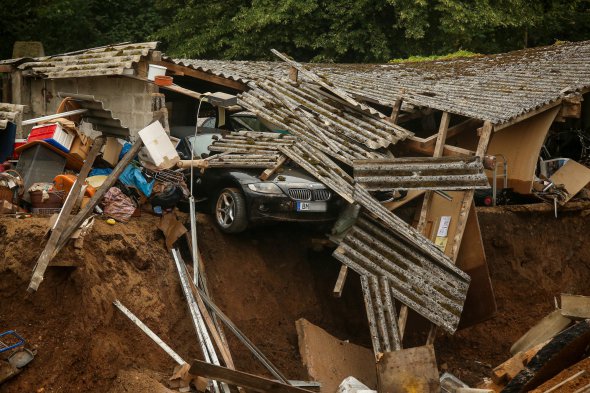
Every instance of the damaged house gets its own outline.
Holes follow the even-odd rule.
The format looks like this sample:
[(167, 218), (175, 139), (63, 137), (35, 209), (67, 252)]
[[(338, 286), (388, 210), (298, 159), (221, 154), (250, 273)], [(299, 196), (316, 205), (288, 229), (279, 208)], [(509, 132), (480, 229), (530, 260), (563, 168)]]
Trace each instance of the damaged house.
[[(358, 274), (373, 350), (379, 391), (399, 391), (406, 382), (392, 377), (392, 368), (409, 367), (406, 360), (415, 356), (428, 365), (420, 392), (441, 389), (432, 346), (439, 332), (453, 333), (491, 318), (497, 309), (475, 204), (493, 205), (519, 201), (543, 201), (551, 204), (556, 213), (590, 183), (588, 127), (590, 119), (587, 96), (590, 86), (590, 42), (566, 43), (497, 55), (433, 62), (378, 65), (301, 64), (274, 50), (279, 62), (264, 62), (172, 59), (157, 51), (157, 43), (121, 44), (34, 59), (13, 59), (0, 62), (0, 71), (10, 75), (2, 85), (2, 101), (18, 105), (18, 115), (5, 118), (16, 125), (16, 138), (25, 138), (30, 131), (28, 120), (64, 112), (60, 106), (67, 97), (77, 104), (82, 121), (104, 136), (129, 138), (133, 145), (104, 183), (112, 185), (124, 167), (147, 141), (142, 135), (145, 126), (158, 119), (169, 136), (180, 139), (193, 134), (202, 117), (214, 117), (214, 126), (228, 131), (220, 138), (212, 140), (209, 157), (185, 157), (174, 162), (176, 167), (205, 171), (218, 167), (259, 169), (261, 181), (277, 175), (288, 161), (296, 164), (346, 203), (329, 237), (335, 257), (342, 265), (333, 291), (336, 297), (343, 293), (349, 269)], [(48, 265), (106, 192), (103, 188), (74, 219), (67, 214), (71, 206), (66, 201), (44, 252), (39, 256), (29, 288), (36, 291)], [(213, 387), (217, 391), (225, 389), (222, 382), (255, 389), (260, 381), (248, 380), (240, 384), (218, 370), (197, 362), (190, 373), (221, 382)], [(196, 275), (191, 288), (184, 262), (176, 251), (172, 252), (190, 308), (205, 290)], [(403, 344), (413, 312), (428, 322), (421, 346)], [(97, 145), (79, 167), (78, 182), (83, 182), (102, 146)], [(255, 349), (254, 353), (268, 371), (286, 386), (291, 383)], [(242, 111), (258, 121), (265, 128), (246, 123), (232, 124), (232, 116)], [(206, 362), (221, 365), (214, 349), (202, 347)], [(195, 325), (201, 342), (207, 329), (195, 321)], [(203, 296), (211, 313), (224, 316)], [(196, 226), (194, 218), (191, 229), (196, 250)], [(114, 304), (129, 316), (129, 311), (118, 301)], [(197, 270), (198, 258), (193, 251), (193, 267)], [(191, 308), (192, 315), (198, 322), (198, 310)]]

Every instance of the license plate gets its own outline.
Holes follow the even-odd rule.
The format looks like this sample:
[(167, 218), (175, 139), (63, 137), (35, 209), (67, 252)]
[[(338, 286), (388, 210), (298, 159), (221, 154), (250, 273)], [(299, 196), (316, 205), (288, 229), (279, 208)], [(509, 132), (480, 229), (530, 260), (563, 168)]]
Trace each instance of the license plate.
[(307, 202), (297, 201), (296, 208), (297, 212), (326, 212), (327, 210), (327, 202), (323, 201), (315, 201)]

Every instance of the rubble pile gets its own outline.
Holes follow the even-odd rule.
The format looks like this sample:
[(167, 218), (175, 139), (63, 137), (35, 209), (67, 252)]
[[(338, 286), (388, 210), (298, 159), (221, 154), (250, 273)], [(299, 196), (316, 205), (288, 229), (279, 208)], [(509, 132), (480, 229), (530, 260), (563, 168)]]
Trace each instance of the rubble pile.
[[(576, 208), (573, 201), (586, 198), (590, 169), (571, 158), (548, 158), (547, 136), (554, 123), (590, 129), (582, 113), (582, 92), (560, 91), (561, 96), (508, 117), (475, 110), (457, 112), (438, 101), (437, 94), (401, 90), (393, 103), (367, 99), (331, 79), (273, 49), (288, 73), (242, 78), (207, 72), (165, 60), (150, 42), (124, 66), (109, 71), (108, 76), (146, 88), (134, 96), (132, 108), (143, 109), (149, 91), (149, 111), (132, 116), (136, 128), (127, 127), (100, 98), (85, 94), (60, 92), (56, 113), (25, 119), (26, 106), (0, 103), (0, 163), (0, 213), (8, 220), (37, 227), (35, 245), (21, 254), (11, 249), (4, 269), (20, 284), (28, 281), (25, 305), (54, 291), (65, 300), (55, 316), (79, 311), (82, 329), (71, 328), (80, 338), (95, 334), (107, 342), (99, 348), (92, 337), (84, 350), (114, 363), (103, 375), (92, 374), (105, 388), (116, 376), (118, 388), (166, 390), (151, 371), (128, 371), (142, 356), (171, 371), (166, 385), (174, 391), (228, 392), (238, 390), (294, 392), (474, 392), (582, 391), (589, 389), (585, 367), (590, 341), (590, 305), (585, 288), (556, 287), (561, 297), (554, 310), (513, 343), (510, 359), (479, 374), (484, 380), (464, 379), (464, 369), (437, 362), (437, 351), (450, 355), (452, 335), (480, 327), (506, 305), (499, 303), (486, 257), (491, 245), (483, 241), (506, 228), (480, 227), (476, 205), (542, 202), (555, 217)], [(224, 246), (210, 243), (197, 211), (211, 214), (218, 232), (261, 242), (264, 236), (279, 237), (257, 225), (290, 221), (307, 224), (316, 235), (305, 246), (297, 229), (294, 244), (269, 246), (275, 264), (308, 248), (324, 253), (334, 268), (333, 302), (348, 298), (354, 307), (341, 309), (340, 324), (361, 323), (358, 345), (339, 340), (298, 314), (287, 320), (292, 339), (296, 332), (302, 365), (284, 364), (273, 345), (265, 342), (263, 330), (243, 328), (264, 309), (256, 307), (237, 321), (221, 306), (247, 308), (273, 296), (279, 316), (292, 299), (280, 296), (285, 281), (302, 276), (278, 274), (269, 281), (268, 295), (246, 252), (236, 252), (240, 265), (211, 276), (212, 265), (224, 265), (216, 251)], [(47, 358), (46, 346), (35, 348), (14, 328), (0, 334), (0, 383), (18, 381), (22, 372)], [(69, 64), (86, 60), (77, 52), (54, 58), (37, 59), (18, 65), (15, 73), (31, 67), (38, 73), (66, 79), (67, 69), (54, 74), (57, 58)], [(236, 94), (194, 91), (173, 82), (190, 78), (237, 90)], [(224, 283), (234, 269), (253, 282), (239, 291)], [(130, 337), (143, 348), (136, 354), (125, 344), (121, 363), (109, 352)], [(197, 115), (181, 113), (178, 96), (189, 97)], [(582, 278), (587, 268), (570, 265), (557, 273)], [(163, 295), (140, 283), (146, 277), (166, 287)], [(181, 116), (197, 123), (183, 130), (174, 124)], [(208, 119), (198, 118), (203, 103), (214, 116)], [(492, 240), (492, 248), (514, 248), (502, 244), (499, 236)], [(12, 239), (25, 229), (3, 228)], [(136, 271), (118, 267), (118, 260), (131, 264)], [(158, 88), (172, 93), (170, 106)], [(102, 47), (87, 52), (107, 57)], [(510, 266), (531, 281), (516, 262)], [(248, 367), (236, 345), (246, 349)], [(129, 49), (122, 43), (115, 57)], [(539, 256), (525, 247), (524, 256)], [(91, 69), (73, 79), (90, 77)], [(145, 379), (133, 387), (132, 378)], [(115, 320), (116, 332), (106, 326)], [(23, 266), (33, 269), (28, 278)]]

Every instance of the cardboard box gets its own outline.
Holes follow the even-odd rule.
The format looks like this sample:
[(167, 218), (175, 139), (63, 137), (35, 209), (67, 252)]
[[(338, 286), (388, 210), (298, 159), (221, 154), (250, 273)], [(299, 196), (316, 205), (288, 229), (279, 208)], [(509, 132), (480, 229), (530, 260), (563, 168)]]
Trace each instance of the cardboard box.
[(105, 145), (103, 149), (103, 159), (113, 167), (119, 162), (119, 156), (123, 146), (118, 140), (117, 138), (112, 137), (108, 137), (106, 141)]
[(92, 141), (88, 138), (84, 138), (85, 142), (80, 136), (76, 136), (73, 142), (70, 150), (70, 154), (81, 160), (85, 160), (90, 150)]

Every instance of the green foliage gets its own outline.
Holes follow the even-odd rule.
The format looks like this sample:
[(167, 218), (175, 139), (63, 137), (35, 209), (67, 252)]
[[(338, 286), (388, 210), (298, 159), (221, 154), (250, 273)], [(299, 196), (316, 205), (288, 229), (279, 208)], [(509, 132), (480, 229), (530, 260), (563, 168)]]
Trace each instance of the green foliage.
[(155, 7), (155, 0), (128, 0), (124, 1), (110, 0), (3, 0), (3, 9), (11, 14), (0, 25), (0, 55), (2, 59), (11, 58), (13, 41), (42, 41), (46, 54), (54, 54), (125, 41), (147, 41), (153, 33), (169, 21), (166, 15), (161, 15)]
[(393, 59), (388, 62), (393, 63), (397, 63), (420, 62), (440, 60), (447, 60), (461, 58), (467, 58), (477, 56), (481, 56), (481, 54), (463, 50), (458, 50), (458, 51), (444, 55), (419, 56), (411, 56), (407, 58), (403, 59)]
[(271, 47), (280, 50), (301, 61), (330, 62), (385, 62), (392, 58), (401, 59), (414, 55), (429, 57), (463, 50), (476, 53), (496, 53), (525, 47), (551, 44), (556, 40), (576, 41), (590, 38), (590, 2), (586, 0), (280, 0), (128, 0), (124, 2), (117, 0), (4, 0), (2, 9), (10, 11), (10, 16), (0, 27), (0, 57), (11, 57), (12, 45), (15, 40), (38, 40), (43, 42), (47, 53), (52, 54), (125, 41), (161, 40), (164, 51), (175, 57), (243, 59), (272, 59)]

